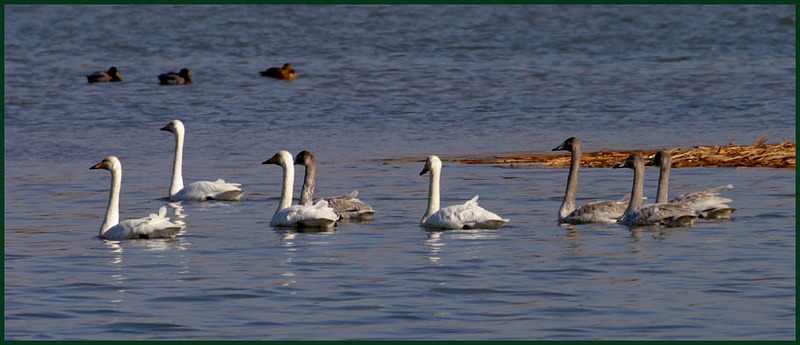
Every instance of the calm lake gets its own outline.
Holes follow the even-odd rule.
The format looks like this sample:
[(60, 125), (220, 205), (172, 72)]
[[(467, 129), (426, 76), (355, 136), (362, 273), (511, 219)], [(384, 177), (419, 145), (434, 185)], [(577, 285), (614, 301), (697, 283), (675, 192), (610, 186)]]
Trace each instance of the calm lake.
[[(581, 137), (585, 151), (684, 148), (700, 145), (752, 144), (765, 134), (771, 143), (796, 139), (796, 16), (794, 5), (636, 6), (455, 6), (388, 5), (384, 6), (5, 5), (4, 204), (4, 339), (15, 340), (794, 340), (796, 336), (796, 172), (790, 169), (681, 168), (672, 170), (670, 196), (732, 183), (735, 189), (724, 193), (738, 209), (731, 220), (699, 221), (690, 228), (629, 227), (618, 225), (559, 226), (556, 221), (568, 169), (525, 165), (468, 165), (452, 163), (452, 158), (479, 155), (548, 153), (569, 136)], [(370, 222), (340, 224), (335, 232), (305, 233), (269, 227), (280, 197), (281, 168), (260, 163), (280, 150), (313, 152), (318, 160), (316, 197), (336, 196), (354, 190), (378, 212)], [(88, 168), (111, 154), (119, 157), (124, 167), (120, 207), (121, 219), (144, 217), (166, 204), (170, 218), (184, 221), (187, 228), (172, 240), (101, 241), (97, 236), (107, 205), (110, 173)], [(430, 153), (443, 158), (442, 206), (462, 203), (479, 194), (480, 205), (512, 221), (498, 230), (425, 231), (418, 225), (427, 203), (428, 177), (418, 175)], [(177, 117), (187, 126), (183, 174), (185, 182), (222, 179), (241, 184), (245, 192), (242, 202), (166, 203), (174, 150), (174, 136), (159, 129)], [(577, 204), (620, 197), (630, 191), (633, 173), (627, 169), (581, 168)], [(157, 75), (187, 67), (194, 85), (159, 86)], [(290, 62), (299, 74), (291, 83), (262, 77), (258, 72)], [(117, 66), (123, 82), (87, 84), (85, 74)], [(654, 201), (658, 169), (646, 169), (645, 196)], [(297, 199), (304, 169), (298, 166), (295, 193)]]

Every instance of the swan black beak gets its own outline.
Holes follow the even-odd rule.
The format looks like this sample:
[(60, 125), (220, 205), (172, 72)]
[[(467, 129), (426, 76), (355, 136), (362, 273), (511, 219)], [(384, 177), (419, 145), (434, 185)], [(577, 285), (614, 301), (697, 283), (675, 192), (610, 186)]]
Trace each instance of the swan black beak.
[(171, 131), (171, 124), (172, 123), (168, 124), (162, 128), (161, 129), (161, 130), (166, 131)]
[(564, 144), (560, 145), (552, 149), (552, 151), (557, 151), (566, 150), (563, 145)]
[(428, 172), (429, 170), (427, 166), (426, 167), (425, 166), (419, 174), (421, 176)]

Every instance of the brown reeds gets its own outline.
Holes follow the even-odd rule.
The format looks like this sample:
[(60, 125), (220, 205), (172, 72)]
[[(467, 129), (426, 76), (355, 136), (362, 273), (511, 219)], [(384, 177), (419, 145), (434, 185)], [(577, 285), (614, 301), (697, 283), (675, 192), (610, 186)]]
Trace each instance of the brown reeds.
[[(748, 146), (739, 146), (732, 142), (726, 146), (699, 146), (687, 149), (666, 149), (672, 155), (672, 167), (726, 167), (743, 168), (750, 167), (795, 168), (796, 164), (796, 143), (785, 140), (778, 144), (765, 145), (767, 138), (763, 136), (752, 145)], [(563, 154), (529, 155), (519, 155), (515, 156), (461, 159), (453, 159), (454, 163), (475, 164), (535, 164), (551, 166), (568, 166), (570, 162), (570, 156), (568, 152)], [(584, 153), (581, 158), (581, 165), (587, 167), (611, 167), (618, 164), (635, 151), (623, 151), (621, 152), (602, 152)], [(637, 151), (647, 159), (658, 151)]]

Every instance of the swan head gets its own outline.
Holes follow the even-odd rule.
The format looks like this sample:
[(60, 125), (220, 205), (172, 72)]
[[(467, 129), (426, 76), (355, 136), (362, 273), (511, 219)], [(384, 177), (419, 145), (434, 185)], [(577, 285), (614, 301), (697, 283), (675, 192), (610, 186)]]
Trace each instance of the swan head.
[(314, 164), (312, 163), (315, 163), (315, 159), (314, 155), (310, 152), (305, 150), (300, 152), (295, 156), (294, 163), (296, 165), (310, 166)]
[(435, 155), (430, 155), (427, 159), (425, 165), (419, 175), (424, 175), (426, 172), (431, 171), (438, 171), (441, 169), (442, 165), (441, 160)]
[(264, 164), (274, 164), (279, 165), (284, 167), (289, 166), (294, 164), (293, 157), (288, 151), (282, 150), (279, 151), (269, 159), (261, 163)]
[(573, 151), (573, 150), (582, 148), (582, 143), (580, 139), (576, 137), (571, 137), (566, 139), (563, 143), (556, 147), (551, 150), (554, 151)]
[(645, 166), (658, 166), (658, 167), (671, 165), (671, 157), (669, 153), (665, 150), (661, 150), (654, 155), (649, 162), (646, 163)]
[(160, 129), (162, 130), (171, 132), (177, 135), (182, 134), (185, 132), (183, 122), (177, 119), (173, 119), (169, 124)]
[(627, 158), (622, 162), (618, 165), (612, 167), (615, 169), (620, 168), (628, 168), (633, 169), (638, 166), (643, 166), (644, 162), (642, 156), (638, 153), (634, 153)]
[(89, 169), (103, 169), (111, 171), (121, 169), (121, 163), (116, 156), (108, 156), (100, 162), (90, 167)]

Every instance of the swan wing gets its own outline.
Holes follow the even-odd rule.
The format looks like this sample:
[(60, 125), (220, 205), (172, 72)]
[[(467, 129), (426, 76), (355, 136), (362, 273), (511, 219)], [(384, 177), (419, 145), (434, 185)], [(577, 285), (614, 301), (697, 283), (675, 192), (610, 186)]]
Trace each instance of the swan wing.
[[(726, 185), (702, 191), (692, 192), (682, 194), (674, 198), (669, 202), (680, 202), (699, 199), (710, 198), (716, 196), (722, 192), (733, 188), (732, 184)], [(728, 200), (724, 202), (731, 202), (732, 200), (725, 198), (719, 197)]]
[(560, 221), (564, 223), (578, 224), (585, 223), (616, 223), (618, 219), (622, 217), (627, 208), (629, 196), (628, 195), (619, 200), (605, 200), (588, 203), (580, 207)]
[(293, 205), (276, 212), (269, 225), (276, 227), (315, 227), (323, 228), (332, 227), (339, 218), (325, 200), (321, 200), (313, 205)]
[(151, 214), (147, 217), (125, 220), (110, 228), (102, 235), (102, 238), (112, 240), (136, 239), (169, 238), (174, 237), (178, 232), (184, 228), (183, 226), (173, 223), (166, 216), (166, 208), (162, 206), (157, 214)]
[(339, 215), (343, 219), (351, 219), (356, 218), (365, 219), (371, 217), (375, 212), (372, 207), (357, 198), (358, 191), (356, 189), (350, 193), (335, 197), (325, 198), (331, 208), (333, 208), (335, 213)]
[(691, 226), (694, 220), (697, 216), (694, 210), (680, 203), (662, 203), (658, 204), (650, 204), (641, 206), (627, 213), (620, 219), (620, 223), (631, 225), (655, 225), (678, 226)]
[(422, 225), (427, 228), (450, 229), (460, 229), (479, 228), (494, 229), (498, 228), (509, 221), (477, 205), (478, 195), (463, 204), (450, 206), (441, 209), (429, 217)]
[(722, 186), (702, 191), (686, 193), (673, 198), (670, 203), (680, 203), (694, 210), (700, 217), (709, 218), (729, 218), (734, 209), (725, 204), (734, 200), (717, 195), (720, 193), (733, 188), (732, 184)]
[(446, 207), (440, 209), (425, 220), (422, 224), (423, 227), (433, 229), (451, 229), (451, 230), (464, 228), (464, 224), (458, 216), (465, 207), (465, 205), (454, 205)]
[(173, 201), (195, 201), (216, 200), (233, 201), (240, 200), (244, 191), (238, 187), (242, 184), (225, 182), (222, 178), (215, 181), (199, 181), (193, 182), (187, 185), (169, 198)]

